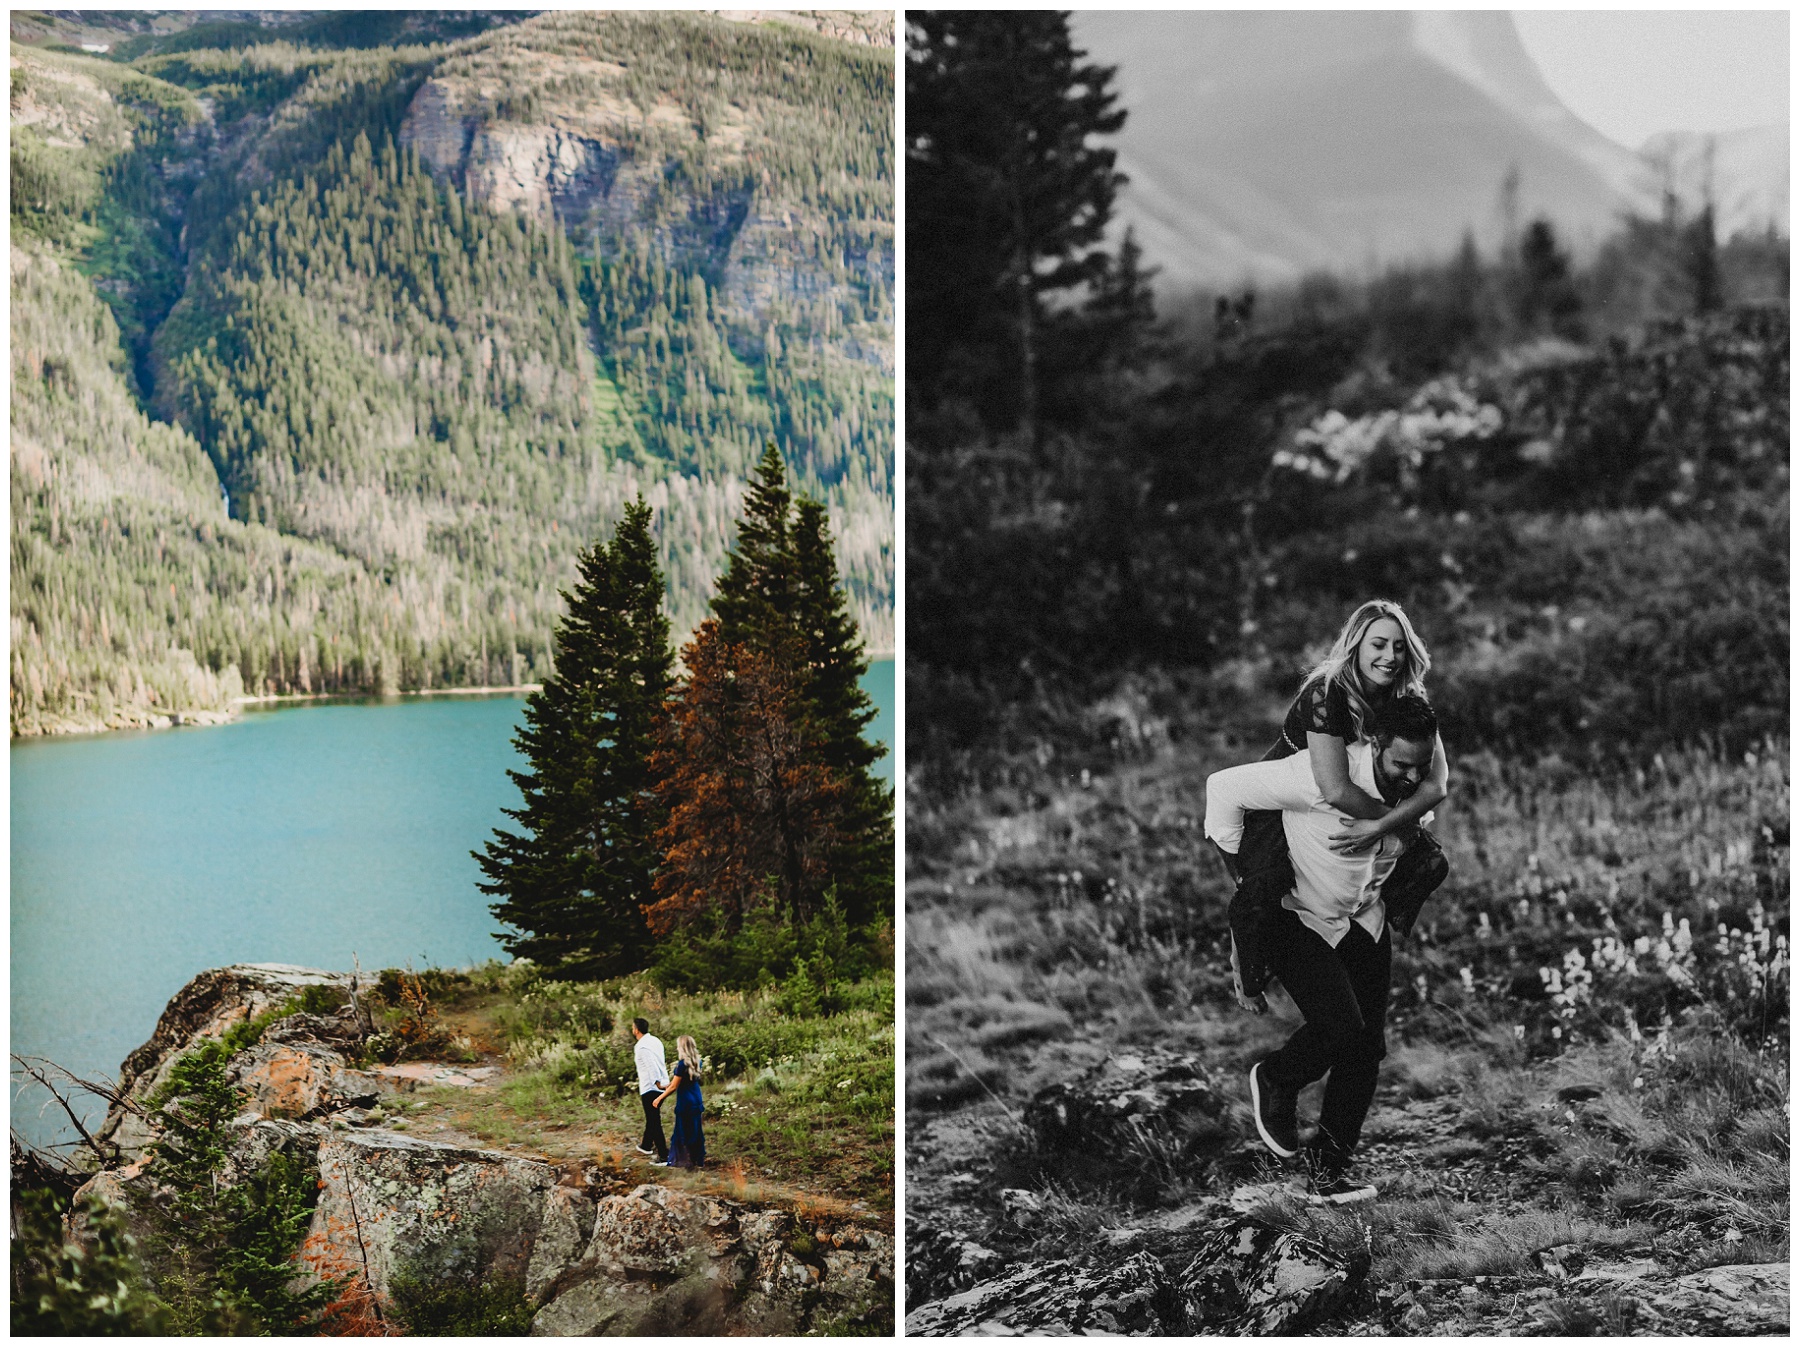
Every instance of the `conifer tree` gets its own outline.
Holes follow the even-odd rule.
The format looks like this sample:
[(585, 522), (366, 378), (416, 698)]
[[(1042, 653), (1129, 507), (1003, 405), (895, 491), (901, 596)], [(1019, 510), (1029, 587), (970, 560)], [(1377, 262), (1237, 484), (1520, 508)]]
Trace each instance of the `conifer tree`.
[(579, 558), (580, 583), (565, 597), (569, 612), (557, 632), (556, 672), (527, 701), (524, 727), (514, 741), (531, 769), (508, 772), (525, 796), (523, 808), (504, 811), (523, 828), (518, 834), (500, 830), (477, 858), (489, 880), (479, 887), (502, 900), (491, 906), (495, 916), (520, 933), (502, 938), (507, 951), (550, 967), (557, 976), (599, 978), (644, 966), (650, 941), (643, 914), (660, 854), (655, 836), (663, 820), (659, 799), (651, 789), (650, 756), (672, 666), (668, 622), (662, 611), (663, 583), (650, 530), (651, 510), (641, 497), (628, 507), (611, 543), (598, 543)]
[(1110, 267), (1102, 241), (1122, 175), (1114, 169), (1115, 151), (1089, 141), (1118, 131), (1126, 119), (1111, 85), (1113, 69), (1086, 63), (1070, 38), (1068, 12), (947, 10), (908, 13), (907, 106), (908, 374), (926, 402), (946, 394), (969, 398), (991, 430), (1019, 429), (1036, 440), (1041, 392), (1057, 375), (1044, 345), (1048, 297), (1099, 281)]
[(664, 861), (654, 880), (656, 899), (646, 912), (652, 929), (660, 934), (705, 915), (735, 931), (745, 914), (769, 897), (783, 916), (802, 922), (819, 910), (834, 879), (832, 856), (839, 850), (853, 792), (846, 777), (823, 763), (816, 729), (803, 711), (794, 668), (773, 654), (726, 640), (718, 619), (708, 619), (682, 654), (687, 676), (672, 693), (653, 765), (667, 817), (660, 834)]
[[(763, 703), (762, 715), (778, 703), (788, 721), (778, 734), (799, 756), (787, 771), (816, 770), (830, 779), (806, 777), (805, 799), (830, 798), (830, 810), (808, 814), (815, 835), (784, 842), (785, 872), (774, 877), (787, 911), (801, 915), (816, 894), (789, 862), (800, 851), (825, 868), (850, 924), (863, 927), (888, 915), (892, 900), (892, 792), (870, 771), (881, 751), (862, 736), (876, 711), (860, 684), (869, 666), (862, 639), (847, 611), (824, 505), (791, 495), (781, 454), (769, 445), (746, 497), (738, 538), (713, 601), (713, 633), (694, 648), (709, 660), (716, 676), (776, 682), (781, 698)], [(672, 797), (671, 810), (693, 816), (693, 790), (680, 786)], [(662, 758), (664, 779), (684, 768), (670, 747)], [(700, 745), (698, 712), (686, 708), (691, 743)], [(670, 897), (661, 910), (674, 913), (692, 902)], [(757, 734), (777, 736), (774, 725), (759, 722)], [(670, 875), (671, 894), (685, 882)], [(799, 791), (798, 776), (782, 791)], [(687, 652), (690, 680), (698, 676)]]
[(791, 515), (792, 500), (782, 456), (772, 442), (766, 448), (747, 494), (736, 543), (710, 606), (719, 624), (719, 639), (728, 645), (744, 644), (792, 663), (797, 652), (777, 650), (791, 641), (796, 598)]
[(882, 751), (864, 736), (877, 711), (860, 682), (870, 668), (863, 641), (849, 615), (839, 581), (825, 506), (805, 497), (798, 502), (793, 537), (796, 595), (795, 624), (805, 663), (807, 711), (814, 721), (822, 762), (844, 778), (848, 792), (841, 842), (832, 859), (839, 899), (851, 925), (862, 926), (883, 918), (891, 909), (893, 889), (893, 794), (871, 771)]

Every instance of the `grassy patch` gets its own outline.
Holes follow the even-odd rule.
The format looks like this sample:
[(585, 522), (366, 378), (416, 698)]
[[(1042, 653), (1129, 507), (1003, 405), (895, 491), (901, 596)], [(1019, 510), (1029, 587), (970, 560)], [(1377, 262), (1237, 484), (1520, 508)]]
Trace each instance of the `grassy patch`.
[[(1453, 870), (1412, 937), (1397, 943), (1388, 1051), (1356, 1176), (1378, 1187), (1378, 1201), (1338, 1209), (1278, 1195), (1254, 1215), (1350, 1255), (1366, 1250), (1378, 1281), (1508, 1275), (1549, 1283), (1587, 1263), (1650, 1255), (1672, 1270), (1787, 1255), (1787, 793), (1785, 748), (1773, 745), (1738, 760), (1699, 752), (1609, 774), (1475, 759), (1454, 763), (1453, 797), (1436, 822)], [(1239, 695), (1146, 685), (1065, 717), (1064, 738), (969, 763), (954, 796), (909, 795), (907, 1094), (919, 1126), (953, 1113), (908, 1170), (940, 1222), (1014, 1257), (1089, 1254), (1106, 1228), (1144, 1229), (1157, 1210), (1215, 1199), (1233, 1184), (1292, 1176), (1248, 1144), (1202, 1173), (1146, 1153), (1139, 1188), (1042, 1168), (1008, 1122), (1039, 1087), (1076, 1074), (1124, 1042), (1196, 1051), (1229, 1078), (1285, 1038), (1299, 1018), (1281, 995), (1263, 1018), (1243, 1015), (1229, 999), (1222, 879), (1199, 832), (1205, 774), (1255, 755), (1258, 732), (1223, 733)], [(1598, 1331), (1617, 1318), (1591, 1295), (1592, 1314), (1545, 1302), (1542, 1331)], [(1025, 1228), (1007, 1219), (996, 1191), (1023, 1185), (1044, 1204)], [(1088, 721), (1162, 728), (1087, 740)], [(1304, 1129), (1318, 1105), (1310, 1093), (1300, 1105)], [(966, 1132), (968, 1149), (939, 1155)], [(1175, 690), (1208, 714), (1181, 709)], [(1247, 1108), (1233, 1120), (1251, 1138)]]
[[(489, 1091), (442, 1088), (419, 1092), (419, 1110), (487, 1144), (583, 1155), (625, 1165), (644, 1125), (628, 1025), (641, 1014), (671, 1049), (678, 1033), (693, 1034), (704, 1058), (708, 1169), (694, 1174), (655, 1171), (659, 1180), (745, 1197), (799, 1195), (829, 1202), (861, 1200), (877, 1211), (892, 1208), (895, 1080), (892, 982), (889, 978), (846, 985), (840, 995), (847, 1008), (834, 1014), (800, 1015), (784, 1010), (781, 991), (670, 993), (637, 978), (590, 984), (544, 981), (527, 966), (492, 967), (438, 988), (433, 1000), (443, 1031), (481, 1051), (504, 1056), (509, 1071), (503, 1084)], [(665, 1131), (672, 1125), (672, 1107), (664, 1106)]]

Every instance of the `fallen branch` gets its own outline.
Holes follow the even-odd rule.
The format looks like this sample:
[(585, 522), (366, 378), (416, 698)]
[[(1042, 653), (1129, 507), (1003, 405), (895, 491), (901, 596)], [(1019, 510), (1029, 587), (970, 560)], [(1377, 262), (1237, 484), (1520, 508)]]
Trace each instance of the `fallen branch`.
[(925, 1040), (946, 1053), (954, 1059), (963, 1070), (983, 1088), (1017, 1128), (1022, 1132), (1026, 1130), (1020, 1116), (988, 1086), (985, 1080), (971, 1068), (963, 1057), (949, 1046), (930, 1034), (923, 1034)]
[[(91, 1152), (104, 1161), (107, 1157), (107, 1151), (88, 1131), (69, 1101), (59, 1090), (42, 1068), (32, 1065), (33, 1060), (41, 1063), (87, 1089), (87, 1084), (70, 1072), (47, 1059), (22, 1057), (13, 1053), (12, 1059), (16, 1067), (45, 1089), (62, 1109)], [(117, 1146), (108, 1146), (116, 1159)], [(108, 1097), (104, 1092), (94, 1090), (103, 1097)]]

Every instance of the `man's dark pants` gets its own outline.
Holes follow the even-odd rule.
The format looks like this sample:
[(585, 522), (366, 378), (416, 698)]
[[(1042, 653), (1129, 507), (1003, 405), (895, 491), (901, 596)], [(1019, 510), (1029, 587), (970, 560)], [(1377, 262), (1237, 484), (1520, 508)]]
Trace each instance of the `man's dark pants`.
[(1385, 1029), (1392, 955), (1391, 938), (1386, 928), (1378, 942), (1355, 920), (1335, 949), (1302, 922), (1296, 913), (1284, 908), (1273, 918), (1269, 953), (1271, 968), (1306, 1019), (1304, 1024), (1262, 1066), (1267, 1079), (1295, 1092), (1330, 1072), (1319, 1120), (1320, 1133), (1316, 1142), (1328, 1164), (1341, 1164), (1355, 1145), (1374, 1095), (1380, 1062), (1385, 1057)]
[(659, 1109), (655, 1103), (660, 1091), (650, 1091), (641, 1094), (646, 1121), (641, 1147), (653, 1150), (659, 1160), (667, 1159), (668, 1148), (664, 1133)]

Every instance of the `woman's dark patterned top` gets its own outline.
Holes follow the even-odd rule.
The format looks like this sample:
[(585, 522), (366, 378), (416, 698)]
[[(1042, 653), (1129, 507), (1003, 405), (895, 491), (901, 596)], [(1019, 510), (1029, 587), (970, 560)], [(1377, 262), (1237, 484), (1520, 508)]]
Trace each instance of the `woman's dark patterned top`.
[(1336, 736), (1348, 743), (1355, 742), (1357, 734), (1346, 691), (1340, 684), (1316, 680), (1305, 684), (1288, 711), (1283, 724), (1283, 743), (1285, 751), (1272, 756), (1282, 757), (1307, 749), (1309, 732)]

